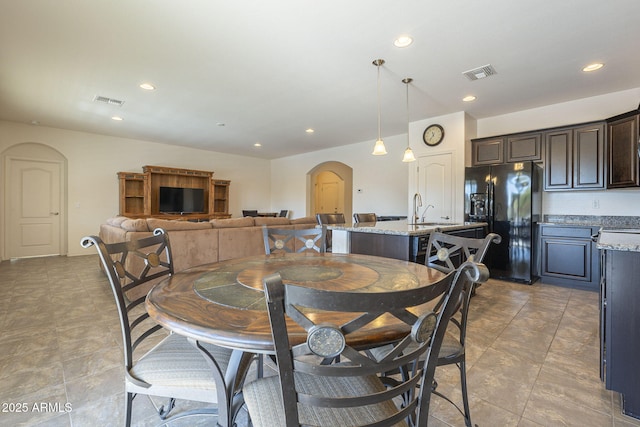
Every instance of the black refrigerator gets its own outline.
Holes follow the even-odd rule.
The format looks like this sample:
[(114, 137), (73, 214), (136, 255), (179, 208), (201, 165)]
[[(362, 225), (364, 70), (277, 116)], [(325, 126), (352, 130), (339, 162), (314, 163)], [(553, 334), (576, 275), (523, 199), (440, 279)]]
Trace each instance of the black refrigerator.
[(536, 247), (537, 239), (537, 225), (541, 217), (542, 172), (540, 166), (532, 162), (525, 162), (488, 166), (469, 167), (465, 169), (465, 221), (474, 222), (487, 222), (489, 231), (499, 234), (503, 241), (498, 245), (492, 244), (484, 260), (493, 278), (531, 284), (538, 278)]

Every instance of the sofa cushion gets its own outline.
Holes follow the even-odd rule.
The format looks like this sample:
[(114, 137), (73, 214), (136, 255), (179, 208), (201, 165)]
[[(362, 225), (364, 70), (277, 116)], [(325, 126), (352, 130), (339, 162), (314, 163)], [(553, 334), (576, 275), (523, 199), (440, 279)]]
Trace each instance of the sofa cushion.
[(257, 255), (264, 255), (265, 252), (262, 227), (238, 227), (219, 229), (219, 241), (218, 251), (219, 261), (223, 261), (229, 259), (233, 259)]
[(147, 223), (149, 230), (154, 230), (157, 228), (161, 228), (166, 231), (185, 230), (212, 229), (212, 224), (209, 222), (195, 222), (175, 220), (171, 220), (152, 218), (148, 218)]
[(303, 217), (295, 219), (290, 220), (291, 225), (292, 224), (317, 224), (317, 220), (314, 216), (311, 216), (307, 217)]
[(210, 227), (207, 229), (203, 229), (195, 231), (191, 230), (174, 230), (166, 232), (169, 237), (174, 260), (174, 269), (176, 272), (199, 265), (219, 261), (218, 249), (219, 231)]
[(291, 221), (287, 218), (281, 217), (255, 217), (254, 220), (256, 226), (260, 226), (265, 225), (269, 226), (282, 225), (290, 225)]
[(101, 224), (99, 234), (100, 238), (106, 243), (116, 243), (126, 241), (128, 232), (119, 226), (115, 226), (108, 224)]
[(127, 219), (120, 224), (121, 228), (127, 231), (149, 231), (146, 219), (139, 218), (141, 219)]
[(213, 218), (210, 222), (214, 228), (230, 228), (247, 227), (251, 227), (255, 226), (253, 217), (243, 217), (241, 218), (214, 219)]
[(106, 222), (107, 224), (119, 227), (122, 223), (123, 222), (128, 219), (130, 219), (124, 216), (115, 216), (117, 217), (108, 218)]

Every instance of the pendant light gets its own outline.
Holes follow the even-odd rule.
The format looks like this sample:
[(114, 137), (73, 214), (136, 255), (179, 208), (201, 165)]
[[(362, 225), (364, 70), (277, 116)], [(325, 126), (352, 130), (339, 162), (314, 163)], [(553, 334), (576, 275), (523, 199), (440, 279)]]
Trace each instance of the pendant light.
[(409, 109), (409, 85), (412, 81), (412, 78), (406, 78), (401, 81), (406, 84), (406, 101), (407, 123), (407, 147), (404, 154), (402, 161), (405, 162), (412, 162), (416, 160), (413, 152), (410, 146), (409, 126), (410, 122)]
[(377, 59), (372, 62), (378, 69), (377, 84), (377, 109), (378, 135), (377, 141), (375, 143), (374, 149), (372, 153), (374, 155), (386, 155), (387, 153), (383, 140), (381, 139), (380, 122), (381, 122), (380, 115), (380, 108), (381, 110), (380, 101), (380, 67), (386, 62), (382, 59)]

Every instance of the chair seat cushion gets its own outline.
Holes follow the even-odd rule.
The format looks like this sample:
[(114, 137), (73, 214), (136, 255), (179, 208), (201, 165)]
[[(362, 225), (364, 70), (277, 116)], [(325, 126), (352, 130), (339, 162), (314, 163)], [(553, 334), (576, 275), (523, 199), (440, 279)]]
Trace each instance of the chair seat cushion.
[[(252, 422), (255, 427), (263, 427), (284, 426), (285, 422), (279, 377), (275, 375), (270, 377), (262, 378), (245, 385), (243, 393)], [(390, 415), (397, 411), (392, 402), (387, 401), (379, 404), (352, 408), (310, 408), (302, 404), (298, 405), (300, 424), (320, 426), (355, 426), (373, 422)], [(302, 373), (296, 371), (295, 376), (296, 389), (301, 393), (331, 397), (342, 396), (354, 396), (361, 395), (363, 391), (372, 393), (384, 390), (384, 386), (378, 377), (374, 376), (360, 377), (318, 377)], [(399, 426), (407, 426), (403, 421)]]
[[(150, 388), (141, 387), (127, 380), (127, 391), (145, 390), (145, 394), (170, 397), (207, 402), (217, 402), (216, 385), (212, 369), (202, 353), (197, 349), (183, 336), (176, 334), (171, 334), (143, 356), (134, 365), (129, 371), (130, 376), (150, 384)], [(212, 354), (224, 374), (228, 365), (231, 354), (231, 350), (208, 344), (202, 345)]]

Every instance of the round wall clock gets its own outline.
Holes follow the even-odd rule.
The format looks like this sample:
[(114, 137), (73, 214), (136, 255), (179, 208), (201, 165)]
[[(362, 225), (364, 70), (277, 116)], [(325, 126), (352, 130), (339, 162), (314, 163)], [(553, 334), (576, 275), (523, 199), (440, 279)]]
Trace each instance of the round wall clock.
[(438, 124), (433, 124), (428, 126), (425, 130), (423, 134), (423, 139), (424, 143), (428, 146), (435, 146), (441, 143), (444, 137), (444, 130), (442, 126)]

